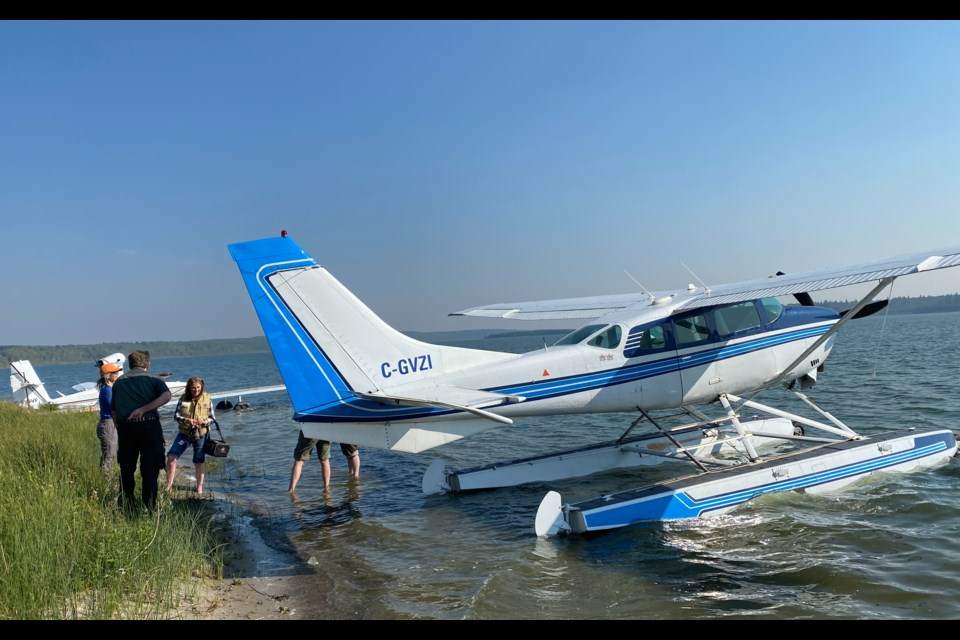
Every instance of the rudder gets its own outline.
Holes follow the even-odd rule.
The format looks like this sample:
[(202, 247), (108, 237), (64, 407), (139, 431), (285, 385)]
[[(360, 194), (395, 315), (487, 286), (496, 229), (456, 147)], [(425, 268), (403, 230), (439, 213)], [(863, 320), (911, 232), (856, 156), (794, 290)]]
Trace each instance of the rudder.
[[(268, 278), (285, 272), (294, 275), (319, 267), (294, 241), (284, 236), (228, 245), (228, 249), (237, 263), (248, 292), (295, 409), (300, 412), (338, 402), (352, 395), (350, 386), (303, 327), (302, 323), (284, 302)], [(317, 385), (317, 373), (326, 382)]]

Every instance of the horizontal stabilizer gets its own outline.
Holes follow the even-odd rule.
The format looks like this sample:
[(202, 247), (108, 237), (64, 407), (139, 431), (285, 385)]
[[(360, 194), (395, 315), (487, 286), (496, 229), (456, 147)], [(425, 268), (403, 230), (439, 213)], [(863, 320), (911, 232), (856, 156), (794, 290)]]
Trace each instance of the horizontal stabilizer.
[(448, 385), (435, 385), (427, 387), (423, 386), (406, 390), (408, 395), (400, 396), (379, 391), (370, 393), (354, 392), (358, 397), (382, 403), (421, 407), (433, 407), (465, 411), (483, 418), (508, 425), (513, 424), (511, 419), (483, 409), (483, 408), (522, 402), (525, 398), (521, 396), (500, 394), (472, 389), (461, 388)]

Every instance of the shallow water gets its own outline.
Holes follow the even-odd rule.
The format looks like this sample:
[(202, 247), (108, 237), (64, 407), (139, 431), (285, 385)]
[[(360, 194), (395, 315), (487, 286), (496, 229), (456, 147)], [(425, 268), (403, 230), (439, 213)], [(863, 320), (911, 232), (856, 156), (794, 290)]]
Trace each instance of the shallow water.
[[(362, 449), (361, 479), (350, 480), (345, 461), (334, 446), (332, 488), (324, 494), (317, 462), (307, 462), (295, 498), (286, 492), (298, 428), (285, 392), (245, 397), (254, 407), (251, 411), (221, 411), (217, 416), (232, 449), (221, 470), (212, 474), (210, 485), (216, 496), (261, 513), (267, 541), (291, 546), (337, 587), (333, 592), (318, 585), (315, 600), (349, 618), (518, 619), (682, 619), (751, 618), (960, 619), (960, 466), (956, 458), (939, 468), (866, 480), (833, 495), (777, 494), (758, 498), (727, 516), (689, 522), (641, 525), (598, 535), (539, 539), (532, 530), (536, 509), (547, 489), (558, 489), (569, 501), (643, 483), (638, 471), (468, 494), (423, 496), (420, 477), (436, 456), (460, 468), (583, 444), (584, 430), (593, 442), (621, 434), (633, 416), (607, 415), (531, 419), (511, 427), (503, 427), (417, 455)], [(957, 396), (960, 313), (866, 318), (847, 325), (810, 396), (849, 425), (864, 433), (907, 426), (960, 428), (960, 401)], [(176, 380), (201, 374), (209, 390), (276, 384), (281, 380), (269, 353), (248, 355), (155, 360), (153, 370), (172, 371)], [(36, 368), (49, 389), (69, 390), (70, 384), (91, 379), (89, 364)], [(757, 399), (786, 408), (789, 399), (774, 390)], [(676, 475), (663, 464), (654, 473)], [(165, 421), (170, 440), (173, 421)]]

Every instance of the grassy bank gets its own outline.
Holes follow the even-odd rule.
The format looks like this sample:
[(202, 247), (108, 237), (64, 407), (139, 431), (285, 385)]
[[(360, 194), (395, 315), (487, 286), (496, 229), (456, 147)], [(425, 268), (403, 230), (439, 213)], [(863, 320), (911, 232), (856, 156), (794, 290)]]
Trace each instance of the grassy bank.
[(162, 496), (156, 512), (129, 517), (117, 510), (118, 469), (108, 481), (99, 467), (100, 448), (96, 433), (96, 414), (22, 409), (10, 402), (0, 402), (0, 619), (163, 619), (197, 588), (189, 576), (221, 577), (223, 568), (220, 542), (223, 538), (211, 523), (211, 511), (200, 500)]

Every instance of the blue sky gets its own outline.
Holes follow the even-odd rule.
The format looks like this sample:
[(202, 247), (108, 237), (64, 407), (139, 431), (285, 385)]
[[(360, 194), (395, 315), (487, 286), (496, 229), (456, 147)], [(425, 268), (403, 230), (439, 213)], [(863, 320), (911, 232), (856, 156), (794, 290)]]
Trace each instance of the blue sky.
[[(288, 232), (301, 246), (399, 330), (529, 329), (529, 323), (447, 317), (448, 312), (486, 303), (636, 291), (625, 270), (649, 290), (677, 288), (692, 280), (683, 263), (709, 284), (844, 264), (960, 243), (960, 22), (36, 22), (0, 21), (0, 198), (4, 262), (0, 302), (0, 344), (54, 344), (248, 337), (262, 332), (226, 244)], [(899, 279), (893, 295), (931, 295), (960, 292), (960, 268)]]

